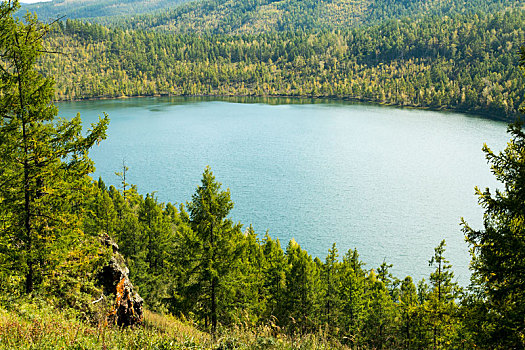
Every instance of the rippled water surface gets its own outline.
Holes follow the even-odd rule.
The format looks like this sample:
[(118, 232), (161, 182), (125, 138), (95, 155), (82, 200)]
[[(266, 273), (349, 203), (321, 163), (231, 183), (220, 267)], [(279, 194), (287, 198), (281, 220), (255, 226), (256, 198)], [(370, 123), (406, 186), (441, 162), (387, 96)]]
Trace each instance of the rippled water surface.
[(469, 255), (459, 223), (462, 216), (474, 227), (481, 228), (482, 212), (474, 195), (474, 186), (496, 186), (481, 149), (484, 141), (495, 150), (503, 149), (508, 139), (505, 123), (465, 115), (335, 102), (291, 101), (270, 100), (271, 104), (250, 100), (239, 103), (215, 100), (153, 98), (87, 101), (59, 104), (60, 116), (70, 117), (79, 111), (86, 125), (97, 120), (98, 115), (107, 112), (111, 119), (107, 139), (91, 152), (97, 168), (95, 177), (101, 176), (108, 184), (118, 184), (116, 174), (124, 159), (129, 168), (129, 182), (137, 185), (140, 193), (156, 192), (159, 200), (181, 203), (191, 199), (205, 166), (209, 164), (224, 188), (230, 188), (235, 205), (230, 217), (246, 226), (251, 223), (261, 236), (269, 229), (270, 236), (280, 238), (283, 247), (294, 237), (310, 254), (324, 258), (332, 243), (336, 242), (341, 256), (350, 248), (357, 248), (368, 269), (376, 267), (384, 260), (394, 265), (392, 272), (399, 278), (410, 275), (419, 280), (430, 272), (428, 261), (436, 245), (444, 238), (447, 242), (447, 255), (461, 284), (467, 284)]

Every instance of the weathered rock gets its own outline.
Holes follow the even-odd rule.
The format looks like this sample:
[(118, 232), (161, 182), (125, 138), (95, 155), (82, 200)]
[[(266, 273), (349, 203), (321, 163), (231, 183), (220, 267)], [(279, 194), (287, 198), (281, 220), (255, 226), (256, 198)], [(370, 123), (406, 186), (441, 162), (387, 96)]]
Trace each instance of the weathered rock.
[(128, 276), (129, 272), (123, 257), (118, 251), (118, 245), (105, 233), (101, 238), (102, 242), (107, 246), (112, 248), (113, 253), (109, 262), (98, 275), (99, 282), (103, 288), (104, 295), (113, 300), (113, 305), (111, 310), (107, 316), (109, 322), (122, 326), (129, 326), (141, 323), (143, 319), (143, 300), (135, 290)]

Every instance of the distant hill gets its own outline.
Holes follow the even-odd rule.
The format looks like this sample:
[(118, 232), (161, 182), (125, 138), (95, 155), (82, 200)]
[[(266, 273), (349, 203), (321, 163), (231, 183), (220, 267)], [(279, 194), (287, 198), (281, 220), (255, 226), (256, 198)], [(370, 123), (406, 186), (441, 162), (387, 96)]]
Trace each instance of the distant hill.
[(434, 15), (440, 16), (475, 13), (492, 13), (513, 8), (524, 8), (524, 0), (194, 0), (121, 0), (54, 0), (50, 2), (23, 5), (22, 11), (28, 10), (36, 13), (40, 19), (49, 20), (64, 16), (69, 19), (81, 19), (107, 24), (117, 24), (124, 27), (139, 29), (154, 29), (163, 31), (226, 34), (257, 33), (267, 32), (327, 29), (331, 30), (378, 23), (386, 19)]
[(161, 30), (179, 32), (204, 32), (218, 34), (226, 34), (259, 33), (277, 31), (287, 31), (327, 29), (331, 30), (378, 23), (386, 19), (434, 15), (440, 16), (475, 13), (493, 13), (513, 8), (524, 8), (524, 2), (520, 0), (277, 0), (200, 0), (180, 5), (172, 10), (157, 14), (124, 19), (123, 24), (128, 27), (143, 29), (155, 28)]
[(132, 16), (139, 14), (150, 13), (176, 7), (188, 0), (55, 0), (48, 2), (44, 2), (32, 4), (22, 4), (21, 14), (27, 10), (37, 13), (39, 19), (46, 21), (52, 20), (63, 16), (69, 19), (78, 19), (101, 20), (104, 22), (113, 17)]

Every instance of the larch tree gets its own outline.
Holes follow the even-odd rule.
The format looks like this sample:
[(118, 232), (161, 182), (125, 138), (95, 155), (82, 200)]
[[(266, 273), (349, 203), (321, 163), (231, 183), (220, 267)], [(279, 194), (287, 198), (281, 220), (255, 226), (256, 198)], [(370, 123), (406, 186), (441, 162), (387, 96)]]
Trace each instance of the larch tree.
[(192, 198), (192, 202), (187, 203), (189, 214), (189, 222), (193, 232), (186, 231), (180, 247), (184, 250), (191, 251), (193, 256), (189, 259), (187, 279), (188, 286), (200, 299), (206, 327), (210, 327), (212, 334), (216, 333), (219, 314), (226, 310), (219, 310), (223, 305), (222, 300), (218, 300), (224, 292), (225, 278), (235, 268), (244, 247), (236, 242), (242, 242), (241, 224), (235, 224), (227, 217), (234, 204), (231, 199), (229, 190), (222, 191), (220, 183), (216, 181), (210, 167), (206, 167), (201, 182)]
[(338, 260), (338, 251), (335, 242), (329, 250), (323, 268), (322, 274), (324, 290), (323, 296), (324, 300), (324, 316), (323, 320), (329, 329), (336, 329), (339, 321), (339, 313), (341, 306), (341, 301), (339, 300), (340, 286), (340, 275), (339, 271), (340, 267), (340, 263)]
[(285, 317), (286, 312), (285, 305), (286, 277), (288, 266), (286, 257), (278, 239), (274, 240), (267, 233), (262, 243), (262, 247), (265, 259), (263, 274), (263, 286), (266, 297), (266, 309), (263, 318), (270, 323), (284, 325), (286, 320)]
[[(478, 299), (476, 305), (484, 319), (477, 324), (477, 345), (492, 348), (512, 348), (521, 349), (525, 348), (525, 302), (525, 237), (525, 133), (523, 129), (523, 122), (517, 122), (509, 125), (508, 130), (512, 137), (504, 151), (497, 153), (493, 152), (486, 144), (483, 148), (495, 178), (503, 185), (502, 189), (497, 189), (493, 192), (487, 188), (483, 191), (476, 187), (479, 203), (484, 209), (483, 229), (479, 230), (472, 228), (463, 220), (463, 227), (467, 241), (471, 247), (472, 287)], [(522, 65), (525, 60), (525, 49), (522, 49)]]
[(285, 302), (288, 325), (290, 331), (301, 333), (305, 333), (311, 330), (313, 325), (312, 318), (315, 313), (316, 296), (314, 286), (315, 282), (314, 279), (317, 273), (315, 264), (312, 259), (305, 250), (301, 249), (300, 245), (293, 239), (289, 243), (286, 250), (286, 254), (288, 265), (286, 272), (286, 283)]
[(399, 333), (402, 340), (402, 344), (404, 348), (410, 350), (412, 347), (413, 341), (415, 337), (415, 319), (417, 315), (417, 291), (415, 286), (411, 277), (407, 276), (401, 283), (400, 288), (399, 303), (397, 304), (400, 309), (401, 316)]
[(360, 346), (362, 329), (364, 323), (366, 302), (365, 289), (365, 281), (366, 277), (363, 268), (364, 263), (359, 260), (359, 255), (356, 249), (349, 249), (345, 255), (339, 269), (339, 277), (340, 281), (339, 298), (341, 302), (341, 317), (340, 324), (349, 342), (353, 346)]
[(452, 267), (446, 259), (444, 255), (445, 251), (445, 239), (434, 249), (434, 254), (429, 261), (429, 265), (436, 269), (431, 273), (429, 279), (431, 287), (426, 303), (425, 308), (428, 314), (430, 323), (432, 330), (432, 339), (433, 349), (448, 348), (452, 339), (456, 334), (458, 327), (458, 320), (456, 300), (460, 297), (461, 290), (454, 278)]
[[(94, 170), (93, 162), (88, 158), (88, 152), (91, 147), (105, 137), (108, 118), (102, 118), (84, 137), (79, 114), (71, 120), (57, 119), (57, 108), (52, 104), (54, 79), (43, 77), (34, 66), (46, 51), (41, 40), (48, 30), (47, 26), (37, 21), (35, 16), (27, 14), (24, 21), (13, 16), (19, 6), (17, 1), (0, 2), (0, 187), (1, 227), (0, 236), (3, 250), (23, 281), (25, 292), (29, 293), (51, 276), (58, 277), (65, 274), (64, 270), (77, 268), (90, 259), (82, 252), (82, 247), (89, 247), (91, 239), (84, 236), (81, 226), (81, 215), (83, 208), (83, 198), (92, 187), (88, 174)], [(65, 262), (77, 261), (74, 266)], [(77, 254), (73, 259), (67, 259)]]

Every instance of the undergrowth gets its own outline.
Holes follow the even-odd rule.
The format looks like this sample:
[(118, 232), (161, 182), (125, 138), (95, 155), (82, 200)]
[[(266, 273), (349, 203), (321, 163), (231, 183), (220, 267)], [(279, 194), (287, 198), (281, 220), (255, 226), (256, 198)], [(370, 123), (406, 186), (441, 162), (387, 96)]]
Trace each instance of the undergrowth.
[(15, 301), (7, 305), (0, 305), (0, 349), (97, 349), (222, 349), (325, 349), (344, 348), (341, 344), (328, 340), (321, 334), (313, 334), (293, 337), (277, 333), (270, 327), (261, 327), (249, 329), (238, 328), (223, 330), (215, 337), (199, 330), (188, 321), (181, 320), (169, 315), (161, 315), (146, 311), (144, 323), (141, 327), (120, 328), (109, 324), (103, 319), (92, 321), (82, 320), (77, 311), (57, 308), (51, 302), (37, 299)]

